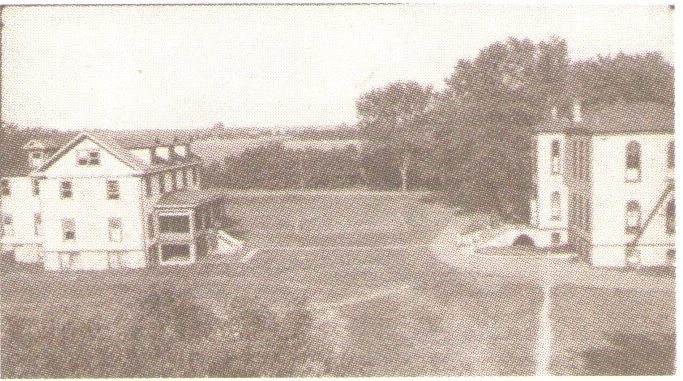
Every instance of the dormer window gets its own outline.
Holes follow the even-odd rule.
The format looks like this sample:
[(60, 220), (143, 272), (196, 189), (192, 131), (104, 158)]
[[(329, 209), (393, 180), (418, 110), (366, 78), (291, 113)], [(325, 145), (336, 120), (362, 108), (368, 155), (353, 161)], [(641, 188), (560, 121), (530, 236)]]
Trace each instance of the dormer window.
[(84, 149), (82, 150), (77, 150), (77, 164), (80, 166), (91, 166), (100, 165), (100, 154), (99, 150), (93, 149)]
[(30, 163), (33, 168), (36, 168), (40, 166), (43, 162), (43, 152), (39, 151), (32, 151), (30, 154)]

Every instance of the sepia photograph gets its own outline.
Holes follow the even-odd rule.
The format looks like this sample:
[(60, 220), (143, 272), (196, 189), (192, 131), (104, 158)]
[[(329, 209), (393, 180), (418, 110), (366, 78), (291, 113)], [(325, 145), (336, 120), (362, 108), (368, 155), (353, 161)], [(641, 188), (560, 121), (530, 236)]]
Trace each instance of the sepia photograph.
[(676, 274), (674, 4), (595, 5), (531, 4), (321, 3), (50, 5), (5, 4), (0, 0), (0, 379), (141, 378), (557, 376), (673, 376), (676, 372)]

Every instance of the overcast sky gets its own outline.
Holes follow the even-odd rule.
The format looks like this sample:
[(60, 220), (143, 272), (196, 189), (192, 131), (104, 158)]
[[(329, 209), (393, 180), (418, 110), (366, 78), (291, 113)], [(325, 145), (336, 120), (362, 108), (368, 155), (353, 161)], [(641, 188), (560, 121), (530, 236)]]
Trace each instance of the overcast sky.
[(624, 52), (660, 51), (668, 61), (673, 62), (673, 12), (662, 6), (531, 6), (364, 5), (360, 6), (175, 6), (9, 7), (4, 10), (2, 65), (2, 118), (23, 126), (41, 126), (62, 129), (102, 128), (126, 129), (143, 128), (202, 128), (222, 121), (226, 126), (285, 126), (353, 124), (356, 120), (355, 101), (361, 93), (397, 80), (414, 80), (440, 88), (459, 58), (473, 58), (483, 46), (510, 36), (540, 41), (556, 35), (567, 39), (571, 60)]

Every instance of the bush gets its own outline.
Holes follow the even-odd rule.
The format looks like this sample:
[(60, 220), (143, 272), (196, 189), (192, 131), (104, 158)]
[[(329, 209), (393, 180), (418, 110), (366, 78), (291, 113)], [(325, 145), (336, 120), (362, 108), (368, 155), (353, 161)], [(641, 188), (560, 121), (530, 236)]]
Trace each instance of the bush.
[(193, 295), (166, 288), (154, 288), (140, 299), (108, 318), (97, 316), (85, 320), (77, 317), (23, 318), (9, 315), (2, 318), (2, 347), (1, 356), (3, 376), (13, 378), (132, 377), (281, 377), (309, 375), (321, 375), (328, 356), (324, 347), (317, 344), (324, 341), (313, 327), (313, 317), (303, 301), (290, 310), (278, 313), (247, 298), (236, 298), (227, 311), (219, 314), (197, 303)]

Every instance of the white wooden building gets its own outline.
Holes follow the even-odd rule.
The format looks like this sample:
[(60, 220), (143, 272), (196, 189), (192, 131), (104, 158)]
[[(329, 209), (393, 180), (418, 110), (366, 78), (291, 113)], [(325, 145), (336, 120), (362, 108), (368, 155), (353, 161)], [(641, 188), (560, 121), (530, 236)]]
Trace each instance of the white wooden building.
[(538, 154), (535, 193), (531, 201), (531, 224), (541, 229), (549, 229), (559, 235), (559, 242), (565, 241), (584, 259), (594, 265), (617, 267), (632, 265), (653, 266), (675, 264), (675, 177), (674, 108), (652, 103), (617, 103), (583, 114), (580, 105), (574, 105), (572, 120), (553, 118), (538, 127)]
[(1, 178), (3, 249), (10, 249), (18, 262), (41, 262), (47, 270), (100, 270), (114, 268), (137, 268), (158, 264), (178, 264), (191, 263), (211, 250), (211, 232), (223, 217), (223, 195), (199, 189), (201, 160), (190, 151), (189, 143), (175, 140), (162, 145), (158, 140), (149, 146), (131, 145), (125, 146), (103, 133), (83, 132), (57, 150), (55, 146), (38, 140), (30, 142), (25, 147), (27, 161), (10, 176)]

